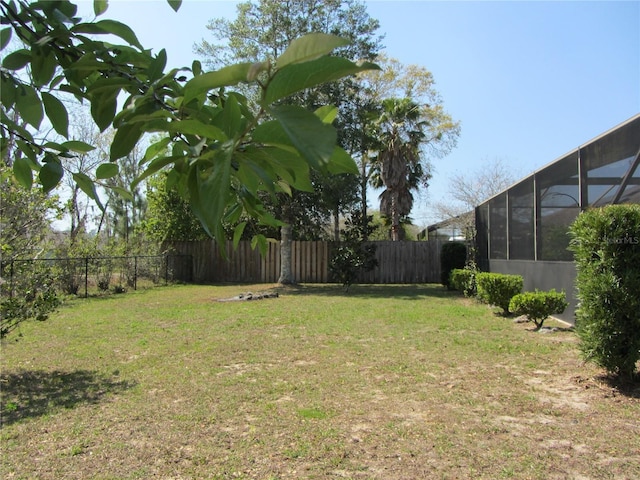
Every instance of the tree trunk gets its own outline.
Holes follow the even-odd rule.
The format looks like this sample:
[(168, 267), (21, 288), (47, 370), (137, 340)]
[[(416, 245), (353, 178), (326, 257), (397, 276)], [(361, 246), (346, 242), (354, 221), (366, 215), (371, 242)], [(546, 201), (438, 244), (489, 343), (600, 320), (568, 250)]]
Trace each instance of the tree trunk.
[(79, 233), (82, 226), (81, 215), (79, 209), (78, 201), (78, 197), (79, 187), (75, 186), (72, 191), (72, 196), (69, 204), (70, 206), (70, 215), (71, 219), (70, 230), (70, 245), (74, 245), (77, 237)]
[(294, 282), (292, 271), (292, 249), (291, 238), (292, 228), (290, 224), (286, 224), (281, 227), (280, 263), (280, 275), (278, 283), (283, 284), (293, 284)]
[(334, 240), (337, 242), (341, 241), (340, 240), (340, 235), (339, 214), (339, 210), (337, 206), (334, 210), (333, 214), (334, 224)]
[(393, 192), (391, 200), (391, 217), (392, 221), (391, 230), (391, 241), (399, 241), (400, 237), (399, 232), (400, 227), (400, 223), (398, 207), (398, 196), (397, 192)]
[(361, 205), (363, 241), (365, 242), (368, 241), (368, 234), (367, 203), (367, 193), (368, 177), (366, 169), (366, 152), (363, 152), (362, 154), (361, 191)]

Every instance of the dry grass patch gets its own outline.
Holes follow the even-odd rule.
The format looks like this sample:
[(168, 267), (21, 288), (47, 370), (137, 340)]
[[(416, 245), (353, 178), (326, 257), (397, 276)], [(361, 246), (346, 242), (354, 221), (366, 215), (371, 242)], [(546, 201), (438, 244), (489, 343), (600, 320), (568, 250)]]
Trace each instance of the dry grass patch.
[(285, 479), (304, 478), (401, 479), (438, 478), (625, 479), (640, 478), (640, 403), (638, 390), (628, 389), (625, 394), (607, 384), (597, 370), (579, 361), (573, 332), (532, 333), (529, 325), (494, 316), (489, 309), (435, 286), (357, 286), (348, 294), (332, 285), (278, 289), (280, 298), (237, 302), (217, 302), (244, 292), (263, 292), (269, 289), (264, 286), (185, 286), (161, 288), (114, 297), (74, 301), (47, 322), (23, 325), (21, 341), (3, 344), (2, 393), (2, 471), (6, 479), (131, 479), (142, 478), (179, 479)]

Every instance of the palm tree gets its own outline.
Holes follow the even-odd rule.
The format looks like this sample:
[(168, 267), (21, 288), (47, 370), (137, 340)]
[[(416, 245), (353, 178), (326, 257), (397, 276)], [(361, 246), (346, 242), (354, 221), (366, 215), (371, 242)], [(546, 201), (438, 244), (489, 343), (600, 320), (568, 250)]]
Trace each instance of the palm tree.
[(409, 215), (413, 205), (413, 190), (426, 183), (431, 176), (429, 167), (425, 168), (421, 161), (421, 146), (425, 141), (426, 136), (425, 131), (427, 124), (424, 120), (421, 107), (409, 98), (392, 98), (382, 101), (382, 112), (377, 122), (379, 130), (379, 144), (376, 165), (379, 174), (372, 180), (375, 187), (386, 187), (380, 196), (380, 209), (382, 214), (391, 219), (391, 238), (394, 242), (400, 239), (400, 219)]

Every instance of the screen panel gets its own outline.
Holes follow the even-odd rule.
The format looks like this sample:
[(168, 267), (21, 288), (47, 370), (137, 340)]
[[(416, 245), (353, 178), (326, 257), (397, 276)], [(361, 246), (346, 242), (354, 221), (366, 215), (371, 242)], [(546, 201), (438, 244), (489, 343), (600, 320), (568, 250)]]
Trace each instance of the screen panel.
[(489, 201), (489, 234), (490, 258), (495, 259), (507, 259), (507, 211), (506, 206), (507, 194), (504, 192)]
[(572, 253), (567, 249), (570, 239), (568, 233), (569, 226), (575, 219), (580, 211), (580, 191), (578, 167), (579, 152), (576, 150), (555, 163), (536, 174), (536, 185), (539, 202), (539, 208), (537, 238), (537, 259), (542, 260), (553, 260), (564, 261), (573, 259)]
[(535, 218), (534, 209), (534, 181), (532, 176), (519, 184), (513, 187), (508, 191), (509, 221), (509, 259), (534, 260), (535, 256), (534, 227)]

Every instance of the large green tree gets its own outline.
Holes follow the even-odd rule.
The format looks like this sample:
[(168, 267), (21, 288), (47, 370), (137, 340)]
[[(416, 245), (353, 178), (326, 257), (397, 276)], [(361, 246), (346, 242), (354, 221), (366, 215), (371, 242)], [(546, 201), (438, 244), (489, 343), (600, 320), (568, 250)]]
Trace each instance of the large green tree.
[[(267, 58), (272, 60), (278, 58), (293, 39), (311, 32), (321, 32), (346, 38), (351, 41), (337, 50), (340, 55), (353, 61), (375, 59), (380, 48), (380, 37), (376, 34), (379, 24), (367, 14), (364, 3), (358, 0), (261, 0), (253, 2), (243, 2), (237, 5), (237, 18), (231, 21), (223, 18), (212, 19), (208, 25), (216, 42), (202, 41), (196, 48), (196, 52), (203, 56), (210, 64), (216, 66), (233, 61), (255, 62)], [(338, 106), (337, 115), (328, 118), (337, 126), (339, 144), (350, 153), (355, 152), (350, 148), (354, 142), (349, 139), (350, 132), (346, 129), (357, 109), (357, 104), (353, 101), (360, 86), (353, 78), (345, 78), (340, 81), (297, 92), (279, 100), (278, 104), (301, 104), (313, 110), (326, 103)], [(281, 232), (281, 283), (292, 282), (290, 255), (290, 241), (292, 237), (292, 226), (301, 218), (299, 212), (310, 203), (308, 193), (290, 195), (286, 192), (276, 197), (277, 217), (284, 223)], [(346, 196), (341, 195), (330, 205), (323, 203), (330, 214), (348, 209), (354, 197), (345, 189)], [(321, 191), (331, 189), (337, 181), (321, 175), (313, 178), (313, 182), (307, 186), (309, 190)], [(316, 197), (314, 201), (316, 210), (323, 205), (322, 199)]]
[(353, 211), (354, 206), (357, 205), (360, 199), (359, 192), (360, 183), (358, 175), (346, 174), (334, 175), (325, 177), (318, 185), (320, 201), (323, 210), (330, 212), (333, 221), (331, 238), (337, 242), (341, 240), (340, 233), (340, 219), (349, 212)]

